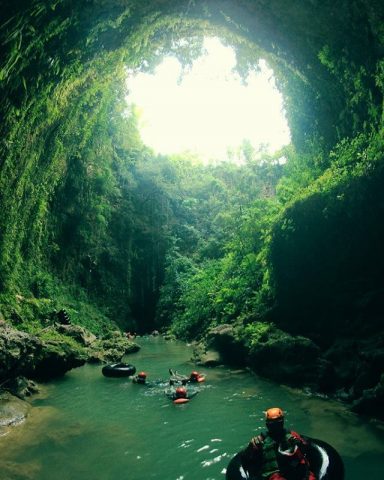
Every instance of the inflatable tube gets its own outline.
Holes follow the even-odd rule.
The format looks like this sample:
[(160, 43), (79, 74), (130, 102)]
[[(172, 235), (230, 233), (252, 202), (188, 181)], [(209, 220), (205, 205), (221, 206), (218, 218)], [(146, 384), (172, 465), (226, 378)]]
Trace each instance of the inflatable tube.
[(178, 398), (173, 401), (174, 404), (183, 404), (189, 402), (189, 399), (187, 398)]
[[(315, 474), (317, 480), (344, 480), (344, 466), (341, 458), (337, 451), (330, 445), (323, 441), (303, 436), (303, 437), (309, 444), (307, 457), (309, 462), (311, 471)], [(226, 480), (242, 480), (246, 479), (253, 480), (261, 480), (261, 476), (251, 476), (251, 475), (242, 463), (241, 454), (240, 452), (234, 456), (228, 465), (226, 473)]]
[(102, 368), (102, 372), (104, 376), (109, 377), (126, 377), (131, 376), (135, 374), (136, 370), (135, 366), (134, 366), (130, 364), (120, 363), (117, 363), (113, 364), (107, 365)]

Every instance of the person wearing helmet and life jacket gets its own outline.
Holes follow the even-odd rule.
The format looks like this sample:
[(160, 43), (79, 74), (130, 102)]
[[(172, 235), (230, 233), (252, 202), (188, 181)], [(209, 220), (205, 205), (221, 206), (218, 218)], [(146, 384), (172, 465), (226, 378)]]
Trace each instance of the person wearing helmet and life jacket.
[(171, 391), (165, 392), (168, 397), (176, 404), (181, 403), (186, 403), (194, 396), (198, 393), (198, 391), (190, 392), (189, 393), (185, 387), (186, 386), (179, 386), (173, 391)]
[(243, 450), (242, 455), (244, 463), (252, 474), (261, 476), (263, 480), (285, 480), (292, 478), (299, 480), (316, 480), (315, 475), (311, 472), (309, 464), (306, 457), (307, 443), (298, 433), (284, 429), (284, 412), (279, 407), (274, 407), (269, 409), (265, 412), (267, 432), (261, 434), (252, 438), (245, 450)]
[(178, 383), (182, 383), (180, 384), (185, 385), (188, 383), (200, 383), (204, 381), (205, 381), (205, 375), (202, 374), (196, 371), (192, 371), (189, 377), (185, 375), (180, 374), (176, 371), (169, 369), (170, 376), (170, 380), (169, 381), (170, 385), (174, 385)]
[(162, 379), (148, 380), (148, 376), (146, 372), (142, 371), (141, 370), (134, 378), (133, 376), (132, 382), (135, 383), (143, 385), (146, 387), (151, 388), (155, 388), (155, 387), (164, 385), (164, 380)]
[(187, 398), (187, 391), (185, 387), (177, 387), (175, 391), (175, 398)]
[(146, 384), (147, 375), (144, 371), (140, 372), (132, 379), (133, 383), (144, 384)]
[(191, 373), (188, 381), (192, 383), (199, 383), (204, 381), (205, 380), (205, 376), (196, 371), (195, 371), (191, 372)]

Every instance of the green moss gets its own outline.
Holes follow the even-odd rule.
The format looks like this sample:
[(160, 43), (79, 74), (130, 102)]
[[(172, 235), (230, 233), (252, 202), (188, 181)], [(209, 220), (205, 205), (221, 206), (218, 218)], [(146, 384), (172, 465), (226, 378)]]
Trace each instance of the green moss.
[(238, 331), (238, 335), (239, 339), (243, 339), (247, 347), (251, 349), (255, 345), (259, 343), (265, 343), (269, 338), (272, 334), (276, 332), (276, 327), (272, 324), (261, 322), (256, 322), (247, 325)]
[(86, 349), (72, 338), (65, 335), (59, 333), (53, 329), (43, 329), (45, 330), (36, 331), (35, 334), (44, 344), (45, 348), (52, 352), (62, 355), (69, 352), (76, 352), (76, 356), (77, 355), (83, 356), (85, 360), (87, 357)]

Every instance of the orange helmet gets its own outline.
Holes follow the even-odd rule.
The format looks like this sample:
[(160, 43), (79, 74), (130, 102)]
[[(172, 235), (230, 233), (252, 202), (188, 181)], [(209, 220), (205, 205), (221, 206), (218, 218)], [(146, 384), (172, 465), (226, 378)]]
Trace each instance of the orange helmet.
[(274, 422), (283, 421), (284, 419), (284, 413), (281, 408), (276, 407), (272, 407), (274, 408), (270, 408), (265, 412), (266, 416), (266, 421), (269, 422)]
[(138, 375), (138, 378), (144, 378), (144, 380), (147, 376), (148, 375), (144, 372), (140, 372)]
[(179, 398), (185, 398), (187, 396), (187, 392), (185, 388), (183, 387), (177, 387), (175, 393), (176, 391), (176, 397)]

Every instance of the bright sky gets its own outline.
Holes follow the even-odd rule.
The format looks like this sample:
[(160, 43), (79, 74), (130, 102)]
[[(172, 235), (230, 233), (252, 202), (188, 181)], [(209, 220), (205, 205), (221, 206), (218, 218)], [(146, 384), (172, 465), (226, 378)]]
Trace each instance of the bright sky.
[(256, 149), (261, 144), (267, 144), (269, 154), (290, 143), (290, 132), (283, 112), (282, 97), (275, 85), (272, 70), (268, 68), (265, 62), (261, 61), (261, 72), (249, 74), (246, 86), (242, 84), (239, 77), (231, 71), (235, 64), (235, 54), (231, 48), (223, 46), (217, 38), (207, 38), (204, 45), (209, 54), (196, 60), (190, 73), (186, 74), (178, 86), (181, 66), (175, 58), (167, 57), (156, 69), (154, 75), (139, 73), (129, 78), (127, 82), (129, 91), (128, 102), (133, 103), (138, 107), (141, 115), (139, 125), (143, 141), (158, 153), (169, 154), (182, 152), (188, 150), (198, 154), (205, 162), (210, 159), (225, 160), (227, 148), (236, 148), (247, 138)]

